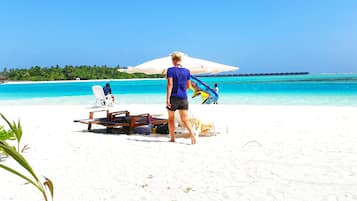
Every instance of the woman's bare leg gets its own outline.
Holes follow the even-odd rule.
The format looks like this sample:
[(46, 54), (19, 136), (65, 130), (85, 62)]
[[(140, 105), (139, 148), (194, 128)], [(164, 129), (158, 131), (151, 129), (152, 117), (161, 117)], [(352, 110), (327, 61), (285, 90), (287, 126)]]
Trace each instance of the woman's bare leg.
[(191, 123), (189, 121), (187, 117), (188, 116), (187, 113), (189, 111), (185, 110), (179, 110), (180, 114), (181, 120), (184, 124), (187, 129), (188, 129), (190, 136), (191, 140), (191, 144), (196, 144), (196, 139), (193, 132)]
[(175, 112), (170, 110), (168, 110), (168, 125), (170, 136), (170, 142), (175, 142), (175, 129), (174, 120)]

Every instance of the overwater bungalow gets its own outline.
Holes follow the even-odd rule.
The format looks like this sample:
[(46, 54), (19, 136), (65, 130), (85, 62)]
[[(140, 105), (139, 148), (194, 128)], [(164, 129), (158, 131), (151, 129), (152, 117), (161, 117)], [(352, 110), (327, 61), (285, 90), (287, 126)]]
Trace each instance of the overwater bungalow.
[(6, 77), (1, 75), (0, 76), (0, 83), (4, 83), (6, 81)]

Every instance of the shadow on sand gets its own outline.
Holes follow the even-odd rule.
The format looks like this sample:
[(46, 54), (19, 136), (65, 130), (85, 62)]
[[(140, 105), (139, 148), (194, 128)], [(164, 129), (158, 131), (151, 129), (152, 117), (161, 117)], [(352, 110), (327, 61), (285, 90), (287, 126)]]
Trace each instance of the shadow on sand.
[[(104, 128), (105, 129), (93, 129), (89, 131), (88, 130), (84, 130), (74, 131), (77, 133), (91, 133), (99, 135), (109, 135), (113, 136), (126, 135), (128, 136), (127, 140), (131, 141), (144, 142), (156, 142), (160, 143), (165, 142), (172, 143), (170, 142), (169, 141), (169, 135), (167, 134), (151, 134), (147, 135), (143, 134), (128, 134), (128, 129), (124, 128), (115, 128), (108, 130)], [(178, 139), (182, 138), (186, 138), (188, 140), (190, 139), (190, 138), (188, 134), (178, 134), (174, 137)], [(185, 142), (177, 142), (176, 140), (175, 144), (180, 144), (190, 145), (192, 144), (188, 141), (187, 143)], [(139, 137), (141, 138), (136, 138)]]

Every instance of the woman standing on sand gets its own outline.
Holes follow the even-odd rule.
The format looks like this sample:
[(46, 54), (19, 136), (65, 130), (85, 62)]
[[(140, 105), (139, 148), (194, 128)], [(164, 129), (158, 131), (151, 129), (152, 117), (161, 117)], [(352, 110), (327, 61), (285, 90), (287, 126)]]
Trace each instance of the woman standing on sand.
[(172, 62), (174, 66), (169, 68), (167, 71), (167, 86), (166, 107), (168, 110), (168, 122), (170, 137), (170, 142), (175, 142), (175, 128), (174, 121), (175, 111), (179, 110), (180, 117), (185, 126), (188, 130), (191, 138), (191, 143), (194, 144), (197, 142), (193, 133), (191, 124), (188, 120), (187, 115), (188, 110), (187, 89), (191, 86), (190, 76), (190, 72), (188, 69), (181, 67), (181, 53), (177, 52), (171, 53)]

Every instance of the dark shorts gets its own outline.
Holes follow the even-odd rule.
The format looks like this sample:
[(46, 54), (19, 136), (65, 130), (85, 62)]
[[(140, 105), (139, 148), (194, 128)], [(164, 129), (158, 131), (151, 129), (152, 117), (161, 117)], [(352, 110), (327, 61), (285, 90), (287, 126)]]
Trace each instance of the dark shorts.
[(170, 97), (170, 102), (171, 106), (170, 108), (166, 107), (167, 109), (172, 111), (181, 110), (188, 110), (188, 101), (187, 99), (183, 99), (176, 97)]

